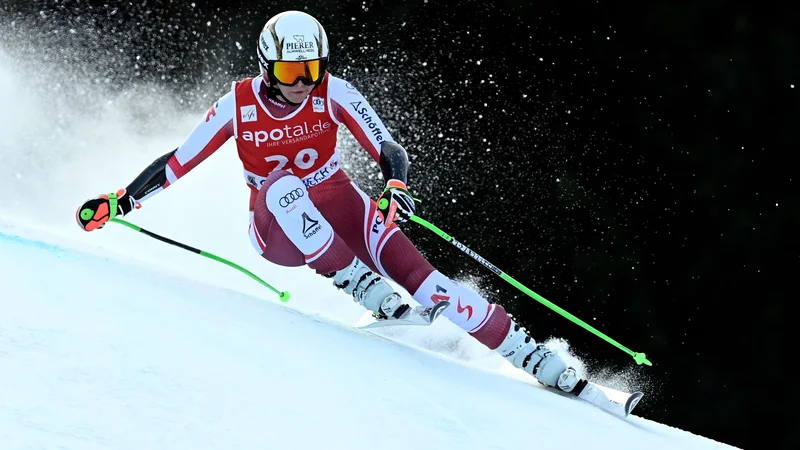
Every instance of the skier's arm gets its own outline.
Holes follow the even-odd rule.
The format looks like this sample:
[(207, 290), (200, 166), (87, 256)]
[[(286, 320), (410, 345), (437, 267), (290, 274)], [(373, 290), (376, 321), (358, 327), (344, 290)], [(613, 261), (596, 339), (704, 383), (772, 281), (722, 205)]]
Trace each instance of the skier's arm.
[(385, 188), (377, 203), (378, 210), (383, 216), (386, 222), (405, 222), (416, 212), (414, 200), (407, 188), (409, 162), (407, 153), (401, 145), (396, 143), (378, 115), (363, 96), (353, 85), (341, 79), (329, 76), (329, 94), (331, 98), (331, 107), (334, 119), (346, 125), (361, 146), (365, 148), (378, 163), (385, 181)]
[(159, 157), (139, 174), (127, 187), (116, 192), (102, 195), (88, 200), (77, 210), (76, 217), (79, 225), (86, 231), (102, 228), (107, 221), (116, 216), (124, 216), (142, 202), (166, 188), (186, 174), (220, 148), (234, 134), (233, 125), (235, 104), (233, 96), (230, 92), (212, 106), (184, 142), (178, 148)]
[(181, 146), (157, 159), (138, 175), (126, 188), (129, 195), (137, 202), (142, 202), (166, 188), (185, 175), (219, 149), (233, 134), (234, 106), (233, 95), (229, 92), (213, 105), (194, 129)]
[(165, 188), (168, 183), (166, 173), (166, 167), (168, 166), (169, 160), (173, 158), (178, 149), (175, 149), (163, 155), (154, 161), (137, 176), (126, 188), (127, 193), (136, 201), (140, 201), (150, 193), (156, 190)]
[(408, 175), (409, 162), (407, 153), (403, 147), (395, 142), (391, 141), (385, 141), (381, 143), (379, 163), (384, 179), (388, 182), (390, 180), (399, 180), (406, 184)]
[(329, 76), (329, 93), (331, 100), (332, 114), (337, 121), (344, 124), (359, 143), (379, 165), (385, 180), (399, 180), (406, 184), (409, 164), (407, 153), (404, 148), (395, 142), (379, 116), (366, 99), (352, 84), (340, 78)]

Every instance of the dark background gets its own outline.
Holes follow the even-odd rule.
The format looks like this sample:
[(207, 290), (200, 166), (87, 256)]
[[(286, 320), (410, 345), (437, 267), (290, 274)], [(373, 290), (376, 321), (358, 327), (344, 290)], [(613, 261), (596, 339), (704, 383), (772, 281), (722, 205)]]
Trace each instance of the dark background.
[[(330, 72), (356, 83), (412, 157), (411, 187), (424, 201), (418, 212), (527, 286), (633, 350), (646, 353), (654, 367), (636, 366), (630, 357), (524, 295), (430, 233), (410, 223), (404, 229), (436, 266), (451, 276), (480, 275), (481, 284), (539, 339), (561, 336), (598, 371), (620, 371), (649, 393), (636, 412), (643, 417), (743, 448), (800, 449), (800, 438), (793, 426), (797, 396), (791, 364), (796, 340), (788, 330), (795, 293), (792, 285), (800, 256), (795, 236), (798, 223), (796, 156), (800, 78), (798, 24), (794, 14), (765, 2), (748, 5), (727, 1), (675, 2), (436, 1), (272, 2), (238, 0), (108, 3), (101, 2), (0, 0), (1, 26), (18, 30), (15, 52), (23, 55), (46, 43), (45, 58), (78, 67), (100, 83), (151, 82), (180, 94), (184, 105), (202, 111), (237, 78), (256, 74), (255, 41), (267, 17), (287, 9), (302, 9), (317, 17), (327, 29), (332, 49)], [(351, 174), (373, 195), (381, 185), (364, 154), (352, 152)], [(536, 446), (535, 436), (521, 437), (520, 446)]]

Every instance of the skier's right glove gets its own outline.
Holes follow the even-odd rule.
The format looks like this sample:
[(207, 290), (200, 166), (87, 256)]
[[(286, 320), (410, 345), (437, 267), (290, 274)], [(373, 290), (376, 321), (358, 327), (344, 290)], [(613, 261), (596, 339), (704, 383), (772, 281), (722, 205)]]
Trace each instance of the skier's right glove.
[(129, 195), (125, 189), (121, 189), (115, 193), (104, 194), (92, 199), (86, 201), (78, 210), (76, 214), (76, 218), (79, 225), (86, 231), (92, 231), (101, 228), (111, 219), (117, 216), (123, 216), (135, 208), (139, 208), (140, 204)]
[(377, 201), (377, 208), (387, 226), (392, 222), (399, 223), (406, 223), (416, 211), (415, 200), (407, 188), (405, 183), (396, 179), (390, 179), (386, 184), (384, 191)]

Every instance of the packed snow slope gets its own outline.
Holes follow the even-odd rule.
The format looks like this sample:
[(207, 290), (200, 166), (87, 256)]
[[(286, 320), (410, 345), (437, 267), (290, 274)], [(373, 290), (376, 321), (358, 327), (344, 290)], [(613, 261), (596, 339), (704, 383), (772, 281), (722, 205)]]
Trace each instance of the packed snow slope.
[[(706, 449), (731, 447), (633, 415), (624, 421), (578, 400), (556, 395), (506, 370), (500, 358), (473, 350), (472, 358), (457, 357), (444, 346), (438, 351), (423, 343), (440, 335), (447, 339), (446, 320), (427, 329), (415, 329), (415, 340), (399, 334), (394, 341), (352, 330), (348, 324), (301, 312), (264, 295), (257, 296), (219, 287), (107, 250), (89, 249), (46, 233), (9, 226), (8, 221), (0, 227), (0, 271), (3, 281), (0, 322), (0, 434), (4, 450), (43, 448), (88, 449), (346, 449), (514, 449), (529, 445), (550, 449), (603, 448), (616, 449)], [(298, 293), (291, 302), (301, 305), (318, 301), (344, 303), (347, 299), (323, 289)], [(310, 274), (301, 272), (279, 279), (284, 284), (303, 284)]]

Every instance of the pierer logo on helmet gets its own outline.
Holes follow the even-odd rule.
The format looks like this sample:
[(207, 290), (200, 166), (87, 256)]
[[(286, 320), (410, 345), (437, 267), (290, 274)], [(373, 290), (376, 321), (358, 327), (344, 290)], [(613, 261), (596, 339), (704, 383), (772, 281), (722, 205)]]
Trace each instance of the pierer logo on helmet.
[(292, 35), (296, 42), (284, 42), (284, 49), (286, 54), (295, 53), (302, 53), (311, 52), (316, 53), (316, 42), (312, 41), (306, 41), (304, 35)]

